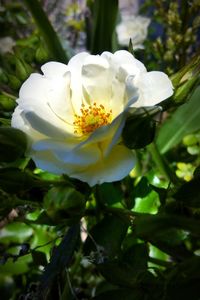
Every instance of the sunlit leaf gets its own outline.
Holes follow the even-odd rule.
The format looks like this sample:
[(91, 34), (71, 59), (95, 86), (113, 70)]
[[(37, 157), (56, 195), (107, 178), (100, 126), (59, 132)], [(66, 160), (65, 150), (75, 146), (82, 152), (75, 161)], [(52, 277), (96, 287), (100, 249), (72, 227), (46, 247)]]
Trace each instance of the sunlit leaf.
[(51, 218), (56, 219), (66, 218), (74, 216), (81, 216), (85, 208), (85, 200), (84, 196), (73, 188), (68, 186), (59, 186), (57, 187), (53, 187), (53, 188), (49, 190), (44, 199), (44, 206), (46, 210), (47, 213)]
[(185, 104), (180, 107), (171, 115), (169, 119), (165, 121), (163, 125), (160, 129), (157, 137), (156, 142), (161, 153), (164, 153), (168, 151), (173, 147), (180, 143), (184, 136), (195, 131), (200, 129), (200, 107), (199, 103), (200, 91), (200, 87), (198, 87), (192, 96), (188, 103)]

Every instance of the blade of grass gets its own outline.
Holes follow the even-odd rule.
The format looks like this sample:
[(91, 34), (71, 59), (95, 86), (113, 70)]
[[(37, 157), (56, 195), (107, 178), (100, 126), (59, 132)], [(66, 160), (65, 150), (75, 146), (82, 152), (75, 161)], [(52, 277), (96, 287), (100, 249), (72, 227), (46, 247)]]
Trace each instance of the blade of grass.
[(39, 1), (37, 0), (24, 0), (24, 2), (27, 7), (30, 11), (37, 25), (40, 32), (44, 39), (48, 49), (53, 59), (54, 59), (60, 62), (67, 63), (68, 61), (68, 57), (63, 48), (57, 35), (50, 22)]
[(91, 50), (92, 54), (98, 54), (103, 52), (104, 51), (111, 51), (112, 53), (113, 47), (112, 43), (113, 39), (113, 35), (117, 18), (118, 10), (118, 0), (95, 0), (93, 10), (93, 28), (91, 46)]

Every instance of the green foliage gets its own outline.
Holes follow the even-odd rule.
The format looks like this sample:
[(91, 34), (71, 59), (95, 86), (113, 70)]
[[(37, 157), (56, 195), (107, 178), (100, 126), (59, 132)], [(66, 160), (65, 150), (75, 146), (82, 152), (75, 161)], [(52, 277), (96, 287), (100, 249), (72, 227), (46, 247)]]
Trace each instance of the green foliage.
[(92, 228), (90, 233), (93, 239), (92, 240), (90, 236), (89, 235), (84, 246), (84, 251), (87, 256), (90, 252), (94, 252), (94, 259), (98, 261), (100, 261), (105, 258), (103, 257), (110, 257), (111, 258), (116, 256), (120, 251), (121, 244), (125, 236), (127, 231), (128, 225), (125, 223), (119, 218), (115, 216), (106, 216), (96, 225)]
[(1, 168), (0, 171), (0, 188), (7, 192), (15, 194), (15, 193), (29, 189), (35, 186), (40, 185), (39, 180), (37, 180), (37, 178), (25, 171), (22, 171), (16, 168)]
[(200, 113), (199, 101), (200, 93), (200, 88), (197, 88), (189, 101), (177, 109), (162, 126), (159, 131), (156, 142), (161, 153), (164, 153), (168, 151), (173, 147), (180, 143), (183, 138), (186, 134), (192, 133), (200, 129), (200, 121), (199, 123)]
[(44, 207), (46, 210), (47, 215), (54, 220), (57, 220), (59, 223), (61, 219), (73, 217), (74, 219), (77, 215), (78, 221), (80, 217), (84, 212), (85, 206), (85, 200), (83, 195), (72, 187), (58, 186), (59, 187), (54, 187), (50, 189), (44, 198)]
[(2, 127), (0, 129), (0, 162), (10, 162), (14, 161), (19, 158), (23, 155), (26, 149), (27, 145), (27, 141), (26, 136), (22, 131), (18, 130), (19, 129)]
[(112, 51), (113, 48), (112, 43), (113, 35), (114, 33), (117, 16), (118, 10), (118, 0), (112, 0), (108, 1), (104, 0), (95, 0), (92, 8), (93, 16), (93, 26), (92, 33), (91, 48), (91, 52), (94, 54), (98, 54), (104, 51)]

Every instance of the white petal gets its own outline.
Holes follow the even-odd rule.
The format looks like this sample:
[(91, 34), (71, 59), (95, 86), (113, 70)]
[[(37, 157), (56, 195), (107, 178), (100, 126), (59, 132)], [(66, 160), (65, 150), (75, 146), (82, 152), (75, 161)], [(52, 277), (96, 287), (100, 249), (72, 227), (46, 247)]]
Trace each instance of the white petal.
[(85, 94), (85, 100), (89, 103), (87, 104), (92, 104), (95, 102), (98, 104), (102, 104), (107, 107), (109, 107), (109, 100), (111, 99), (112, 85), (112, 79), (111, 74), (107, 60), (97, 55), (91, 55), (86, 58), (83, 65), (82, 70), (82, 81)]
[(41, 106), (46, 105), (47, 99), (47, 92), (49, 88), (49, 81), (43, 76), (39, 74), (34, 73), (29, 76), (29, 77), (23, 84), (20, 89), (19, 94), (19, 98), (17, 102), (20, 104), (29, 103), (31, 106), (31, 103), (37, 103)]
[(65, 171), (64, 164), (56, 159), (54, 154), (51, 151), (47, 150), (45, 151), (40, 151), (32, 153), (31, 156), (35, 163), (37, 167), (45, 171), (47, 171), (56, 174), (61, 174), (68, 173)]
[(128, 88), (127, 79), (128, 76), (134, 76), (141, 72), (146, 72), (144, 65), (134, 58), (128, 51), (121, 50), (114, 53), (114, 55), (108, 52), (103, 52), (101, 56), (107, 60), (110, 66), (110, 72), (108, 80), (112, 83), (112, 90), (110, 102), (110, 106), (112, 109), (114, 118), (123, 111), (125, 106), (130, 99), (136, 96), (136, 88), (132, 86)]
[(53, 122), (51, 122), (40, 117), (38, 113), (33, 111), (25, 111), (25, 109), (22, 113), (23, 118), (24, 118), (29, 126), (40, 133), (40, 134), (45, 135), (49, 137), (55, 137), (59, 139), (73, 138), (75, 137), (66, 131), (63, 125), (63, 128), (59, 126), (59, 120), (53, 124)]
[(11, 122), (11, 126), (18, 129), (27, 129), (28, 131), (29, 127), (27, 126), (26, 125), (26, 124), (24, 120), (21, 116), (21, 114), (23, 110), (19, 108), (21, 107), (17, 106), (14, 111), (13, 115), (12, 116)]
[[(146, 70), (146, 69), (143, 63), (142, 63), (138, 60), (129, 52), (125, 50), (119, 50), (114, 53), (114, 60), (115, 58), (118, 63), (118, 64), (123, 65), (124, 70), (126, 68), (129, 75), (134, 75), (139, 72), (145, 72)], [(130, 67), (130, 68), (128, 67), (129, 65)]]
[(108, 56), (109, 59), (112, 60), (112, 65), (114, 65), (114, 71), (115, 73), (113, 77), (112, 84), (112, 97), (110, 101), (114, 113), (114, 117), (123, 111), (124, 107), (130, 99), (136, 98), (137, 92), (136, 88), (133, 83), (131, 86), (129, 77), (135, 77), (147, 71), (143, 64), (133, 57), (134, 56), (127, 51), (121, 50), (116, 52), (115, 52), (113, 56), (111, 57)]
[[(18, 102), (21, 108), (29, 107), (29, 109), (34, 108), (34, 111), (38, 113), (42, 117), (46, 120), (50, 113), (50, 118), (52, 122), (56, 119), (60, 118), (59, 122), (62, 120), (69, 123), (73, 124), (73, 118), (74, 112), (71, 104), (70, 85), (70, 74), (68, 71), (63, 77), (56, 76), (48, 79), (43, 76), (39, 74), (33, 74), (25, 81), (20, 90)], [(63, 126), (67, 126), (64, 123)], [(53, 117), (52, 112), (54, 115)]]
[(100, 158), (100, 154), (101, 154), (97, 144), (89, 145), (90, 146), (85, 145), (82, 147), (75, 148), (74, 141), (71, 141), (63, 142), (53, 139), (46, 139), (33, 144), (32, 148), (34, 152), (47, 151), (49, 151), (54, 154), (54, 157), (59, 161), (66, 165), (69, 164), (70, 166), (73, 165), (76, 167), (88, 166), (88, 165), (96, 163)]
[(128, 76), (127, 77), (125, 82), (126, 88), (126, 101), (128, 102), (132, 100), (133, 103), (132, 104), (136, 102), (138, 100), (139, 96), (139, 91), (137, 87), (134, 83), (134, 80), (135, 76), (130, 75)]
[(71, 98), (74, 110), (75, 110), (78, 115), (80, 112), (81, 105), (83, 100), (82, 85), (82, 78), (81, 80), (82, 74), (81, 76), (82, 68), (83, 64), (87, 56), (89, 56), (89, 53), (85, 52), (82, 52), (78, 54), (71, 58), (68, 64), (69, 69), (71, 74), (71, 91), (72, 93)]
[(51, 79), (49, 83), (50, 85), (48, 92), (48, 104), (54, 114), (63, 121), (72, 125), (74, 120), (74, 115), (73, 106), (71, 102), (70, 77), (70, 73), (68, 72), (62, 77), (55, 77)]
[(84, 52), (80, 52), (82, 53), (79, 53), (74, 56), (70, 59), (68, 63), (68, 66), (71, 72), (72, 70), (74, 74), (75, 73), (79, 74), (79, 76), (81, 76), (81, 72), (82, 66), (87, 56), (88, 58), (89, 54), (90, 53)]
[(171, 96), (173, 93), (173, 87), (171, 82), (169, 78), (165, 73), (156, 71), (152, 71), (152, 72), (143, 73), (136, 79), (135, 83), (139, 90), (139, 99), (132, 105), (135, 107), (148, 106), (152, 106), (157, 104)]
[(30, 141), (32, 140), (32, 142), (36, 140), (39, 140), (44, 138), (45, 137), (43, 134), (39, 133), (32, 128), (23, 116), (23, 110), (18, 106), (17, 106), (12, 116), (11, 122), (11, 126), (18, 129), (22, 130), (25, 134), (26, 133)]
[(98, 163), (91, 166), (82, 172), (72, 173), (71, 176), (78, 179), (88, 183), (90, 186), (94, 186), (96, 184), (101, 184), (105, 182), (111, 182), (120, 180), (130, 173), (135, 163), (134, 155), (132, 151), (121, 145), (117, 145), (111, 152), (109, 156), (99, 161)]
[(64, 76), (67, 71), (68, 73), (68, 66), (62, 63), (58, 62), (56, 62), (52, 61), (45, 64), (41, 67), (42, 72), (44, 73), (45, 77), (54, 78), (56, 76), (60, 76), (60, 77)]

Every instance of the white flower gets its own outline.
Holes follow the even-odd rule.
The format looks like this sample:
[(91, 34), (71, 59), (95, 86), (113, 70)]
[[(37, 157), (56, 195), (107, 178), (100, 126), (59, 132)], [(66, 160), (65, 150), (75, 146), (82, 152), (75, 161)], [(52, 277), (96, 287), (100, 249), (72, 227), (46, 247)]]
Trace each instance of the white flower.
[(3, 54), (9, 52), (13, 51), (12, 50), (12, 47), (15, 46), (15, 42), (11, 37), (7, 36), (7, 37), (0, 38), (0, 53)]
[(173, 94), (171, 81), (163, 72), (147, 72), (145, 66), (126, 51), (118, 51), (113, 54), (105, 52), (100, 56), (91, 55), (85, 52), (80, 53), (74, 56), (67, 65), (56, 62), (48, 62), (41, 68), (44, 75), (32, 74), (25, 82), (20, 89), (18, 103), (12, 118), (12, 126), (20, 129), (26, 133), (30, 140), (29, 154), (39, 168), (57, 174), (65, 173), (72, 177), (87, 182), (91, 186), (97, 184), (119, 180), (126, 176), (133, 167), (135, 162), (133, 152), (122, 144), (121, 134), (127, 115), (128, 109), (132, 106), (138, 107), (155, 105)]
[(143, 17), (139, 15), (135, 16), (126, 16), (122, 17), (122, 22), (116, 26), (116, 30), (119, 43), (123, 46), (128, 46), (129, 44), (130, 38), (131, 40), (133, 45), (133, 49), (145, 48), (142, 45), (145, 40), (147, 36), (148, 31), (148, 27), (150, 23), (150, 19), (146, 17)]

